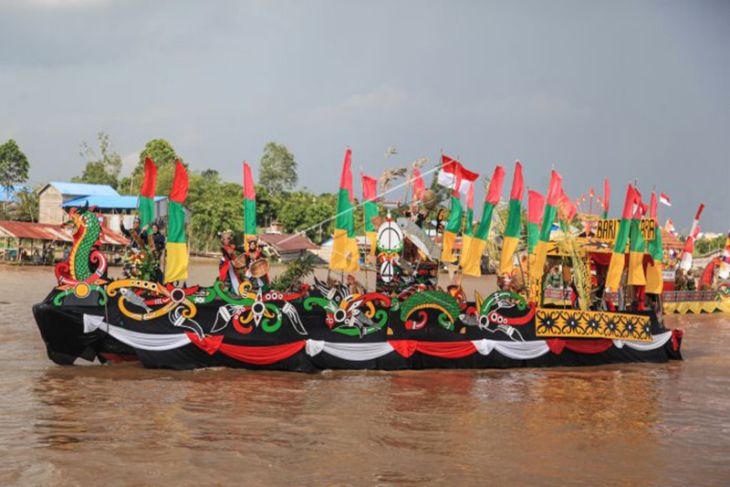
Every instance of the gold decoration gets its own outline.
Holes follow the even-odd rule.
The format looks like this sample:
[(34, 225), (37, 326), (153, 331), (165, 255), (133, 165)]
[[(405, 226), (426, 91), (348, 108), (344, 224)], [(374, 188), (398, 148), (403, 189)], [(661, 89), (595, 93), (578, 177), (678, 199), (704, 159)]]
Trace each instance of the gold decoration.
[(612, 313), (596, 311), (566, 310), (538, 308), (535, 316), (536, 334), (539, 337), (601, 338), (629, 341), (651, 341), (652, 337), (650, 329), (651, 324), (648, 316), (619, 313)]

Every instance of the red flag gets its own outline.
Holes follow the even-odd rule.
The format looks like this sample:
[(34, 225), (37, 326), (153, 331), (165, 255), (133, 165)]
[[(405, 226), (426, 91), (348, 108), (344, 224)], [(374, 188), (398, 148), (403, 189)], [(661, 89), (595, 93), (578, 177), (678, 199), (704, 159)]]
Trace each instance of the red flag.
[(632, 215), (634, 218), (641, 219), (643, 215), (647, 212), (648, 207), (643, 201), (642, 196), (638, 188), (634, 187), (634, 200), (633, 204)]
[(545, 197), (538, 192), (533, 190), (528, 190), (528, 222), (533, 224), (540, 225), (542, 221), (545, 203)]
[(142, 187), (140, 191), (140, 195), (151, 199), (155, 199), (156, 183), (157, 171), (157, 167), (151, 158), (147, 157), (145, 159), (145, 172), (144, 181)]
[(650, 212), (649, 214), (651, 219), (655, 221), (657, 220), (657, 199), (656, 194), (657, 193), (653, 192), (652, 193), (650, 201)]
[(633, 209), (635, 198), (635, 191), (632, 185), (630, 183), (627, 187), (627, 191), (622, 215), (622, 219), (631, 220), (632, 218), (634, 207)]
[(420, 168), (414, 168), (412, 174), (412, 182), (414, 199), (418, 201), (422, 200), (425, 189), (425, 185), (419, 169)]
[(521, 201), (523, 197), (524, 187), (523, 175), (522, 170), (522, 166), (520, 161), (516, 161), (515, 165), (515, 169), (511, 191), (510, 200), (516, 200)]
[(256, 194), (254, 185), (254, 181), (251, 170), (250, 166), (245, 161), (243, 165), (244, 169), (244, 199), (255, 200)]
[(377, 198), (377, 179), (373, 177), (367, 176), (363, 174), (361, 176), (363, 191), (363, 199), (366, 201), (375, 201)]
[(187, 196), (189, 180), (188, 179), (188, 174), (183, 164), (178, 159), (176, 162), (173, 185), (169, 197), (170, 200), (183, 204)]
[(603, 204), (604, 212), (608, 212), (609, 210), (610, 194), (610, 185), (609, 180), (607, 177), (604, 181), (604, 193)]
[(701, 203), (698, 208), (697, 212), (696, 213), (695, 220), (699, 220), (702, 213), (704, 209), (705, 205), (702, 203)]
[(347, 148), (343, 164), (343, 168), (341, 176), (340, 189), (346, 189), (349, 195), (350, 203), (354, 203), (354, 199), (352, 183), (351, 162), (351, 149)]
[(561, 186), (560, 190), (561, 194), (559, 200), (559, 206), (561, 215), (563, 219), (568, 221), (572, 220), (577, 213), (577, 209), (575, 203), (568, 196)]
[(547, 204), (552, 207), (558, 207), (559, 205), (560, 199), (563, 193), (562, 190), (562, 177), (553, 169), (551, 173), (551, 178), (549, 188), (547, 196)]
[(491, 180), (490, 181), (487, 194), (485, 200), (487, 202), (496, 205), (499, 201), (501, 195), (503, 182), (505, 174), (504, 169), (500, 165), (496, 166)]

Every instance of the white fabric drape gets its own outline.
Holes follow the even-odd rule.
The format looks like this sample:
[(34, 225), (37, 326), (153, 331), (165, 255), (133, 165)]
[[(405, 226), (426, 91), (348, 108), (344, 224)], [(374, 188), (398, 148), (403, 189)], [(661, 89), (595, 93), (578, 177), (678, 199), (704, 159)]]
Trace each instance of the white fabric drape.
[(512, 342), (498, 341), (485, 339), (473, 340), (472, 342), (479, 353), (486, 356), (494, 350), (506, 357), (519, 360), (526, 360), (536, 358), (549, 352), (550, 350), (547, 344), (544, 340), (524, 342)]
[(395, 350), (388, 342), (363, 343), (345, 343), (327, 342), (319, 340), (314, 340), (308, 339), (305, 348), (307, 355), (313, 356), (323, 351), (331, 355), (345, 360), (356, 361), (364, 361), (377, 359)]
[(128, 330), (107, 323), (103, 321), (103, 317), (85, 314), (83, 318), (84, 322), (84, 332), (88, 333), (98, 329), (102, 330), (121, 342), (137, 349), (156, 351), (160, 351), (169, 350), (182, 347), (190, 343), (190, 340), (186, 334), (166, 334), (168, 335), (142, 333)]
[[(186, 334), (150, 334), (132, 331), (104, 322), (103, 317), (85, 314), (83, 318), (84, 332), (88, 333), (100, 329), (120, 341), (137, 349), (156, 351), (171, 350), (192, 343)], [(360, 343), (339, 343), (308, 339), (305, 345), (305, 351), (310, 356), (316, 356), (323, 351), (335, 357), (351, 361), (366, 361), (380, 358), (395, 350), (388, 342)], [(523, 342), (510, 342), (481, 339), (471, 341), (478, 353), (485, 356), (495, 351), (508, 358), (519, 360), (527, 360), (539, 357), (550, 351), (546, 341), (542, 340)], [(654, 336), (652, 342), (637, 342), (614, 340), (614, 345), (618, 348), (628, 347), (638, 351), (651, 351), (662, 347), (672, 338), (672, 332), (668, 331)]]
[[(650, 342), (638, 342), (614, 340), (614, 345), (620, 348), (626, 346), (638, 351), (648, 351), (657, 349), (663, 347), (672, 337), (672, 330), (653, 336), (653, 340)], [(620, 344), (616, 342), (623, 342)]]

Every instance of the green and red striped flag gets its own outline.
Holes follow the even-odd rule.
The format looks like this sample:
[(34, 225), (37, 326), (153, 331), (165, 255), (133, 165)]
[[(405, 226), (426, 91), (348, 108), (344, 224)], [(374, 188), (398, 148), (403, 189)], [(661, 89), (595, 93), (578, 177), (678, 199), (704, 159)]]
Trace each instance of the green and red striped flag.
[(628, 285), (641, 286), (646, 286), (646, 277), (644, 272), (643, 263), (644, 256), (646, 249), (646, 244), (641, 227), (641, 220), (646, 208), (642, 201), (640, 192), (636, 188), (631, 223), (630, 227), (629, 246), (630, 251), (629, 258), (629, 268), (627, 282)]
[(366, 237), (368, 241), (371, 255), (375, 255), (377, 242), (377, 229), (372, 220), (379, 215), (379, 211), (377, 203), (377, 179), (363, 174), (361, 174), (361, 179), (363, 191), (364, 223)]
[(541, 279), (544, 272), (544, 268), (547, 256), (547, 250), (550, 239), (553, 223), (557, 214), (557, 210), (563, 195), (562, 186), (562, 178), (554, 169), (551, 173), (551, 178), (546, 202), (543, 215), (538, 241), (535, 250), (534, 279)]
[(354, 227), (354, 200), (351, 167), (351, 151), (348, 147), (345, 154), (338, 197), (337, 210), (333, 240), (332, 256), (330, 262), (330, 269), (351, 272), (359, 271), (359, 254)]
[(604, 184), (604, 195), (602, 205), (603, 203), (603, 211), (602, 218), (607, 220), (610, 204), (610, 186), (609, 179), (605, 177)]
[(471, 182), (467, 191), (467, 208), (466, 215), (462, 237), (462, 247), (460, 257), (460, 264), (463, 268), (467, 260), (469, 247), (471, 243), (473, 234), (473, 227), (474, 187), (474, 182)]
[(621, 219), (615, 241), (606, 279), (606, 286), (607, 290), (615, 292), (619, 289), (622, 275), (625, 265), (625, 257), (633, 213), (635, 197), (635, 190), (630, 183), (627, 188), (625, 202)]
[(244, 241), (247, 243), (256, 236), (256, 196), (253, 176), (250, 166), (244, 161), (243, 166), (244, 173), (243, 174), (243, 187), (244, 191), (243, 198)]
[(534, 251), (539, 239), (540, 226), (544, 211), (545, 203), (545, 197), (538, 192), (533, 190), (528, 190), (528, 211), (527, 234), (527, 246), (529, 255), (534, 255)]
[(451, 197), (451, 206), (448, 220), (445, 226), (442, 241), (442, 249), (441, 260), (448, 263), (453, 263), (455, 259), (453, 253), (453, 249), (457, 236), (461, 229), (463, 214), (460, 199), (460, 195), (458, 191), (453, 191)]
[(145, 171), (143, 183), (141, 187), (138, 202), (138, 208), (140, 220), (140, 228), (145, 229), (155, 221), (155, 206), (154, 202), (156, 189), (157, 167), (151, 158), (145, 157)]
[(652, 192), (650, 203), (650, 217), (654, 224), (655, 231), (653, 239), (647, 244), (647, 250), (652, 258), (652, 262), (647, 266), (646, 275), (646, 287), (645, 292), (652, 294), (661, 294), (663, 291), (663, 245), (661, 231), (658, 223), (657, 210), (657, 200), (656, 193)]
[(521, 232), (522, 221), (521, 220), (521, 202), (523, 197), (524, 187), (522, 168), (520, 161), (516, 161), (510, 197), (508, 219), (504, 231), (503, 242), (500, 261), (500, 274), (504, 275), (511, 273), (514, 266), (513, 256), (518, 246)]
[(166, 260), (164, 282), (185, 281), (188, 276), (188, 253), (185, 235), (185, 211), (183, 206), (187, 196), (189, 180), (187, 172), (183, 164), (178, 159), (176, 162), (173, 185), (169, 196), (168, 211), (168, 229), (166, 245)]
[(488, 188), (479, 225), (471, 239), (466, 260), (462, 266), (464, 275), (475, 276), (481, 276), (481, 258), (485, 250), (492, 219), (494, 209), (500, 199), (504, 177), (504, 169), (500, 166), (496, 166)]

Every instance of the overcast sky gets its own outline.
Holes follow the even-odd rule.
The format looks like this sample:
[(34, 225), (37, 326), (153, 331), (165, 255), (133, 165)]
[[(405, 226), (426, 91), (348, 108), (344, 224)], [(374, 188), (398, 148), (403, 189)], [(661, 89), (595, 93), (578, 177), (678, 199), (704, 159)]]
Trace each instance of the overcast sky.
[[(352, 147), (354, 164), (372, 174), (426, 155), (433, 164), (441, 150), (486, 176), (498, 162), (508, 167), (506, 195), (515, 158), (523, 161), (527, 185), (544, 191), (552, 164), (563, 174), (568, 194), (575, 196), (611, 177), (613, 215), (619, 214), (626, 183), (636, 178), (645, 195), (654, 187), (671, 195), (674, 207), (661, 209), (660, 218), (672, 217), (678, 229), (687, 229), (698, 202), (706, 203), (703, 229), (724, 232), (730, 227), (730, 1), (537, 1), (533, 2), (381, 1), (223, 1), (3, 0), (0, 4), (0, 139), (15, 138), (30, 159), (32, 183), (67, 179), (80, 173), (85, 161), (78, 155), (81, 141), (93, 142), (99, 130), (109, 133), (116, 149), (130, 166), (148, 139), (166, 137), (195, 171), (215, 167), (225, 179), (240, 181), (240, 161), (251, 160), (256, 174), (263, 145), (272, 139), (288, 146), (299, 164), (300, 185), (319, 191), (335, 191), (345, 146)], [(392, 144), (399, 153), (386, 162), (384, 151)]]

